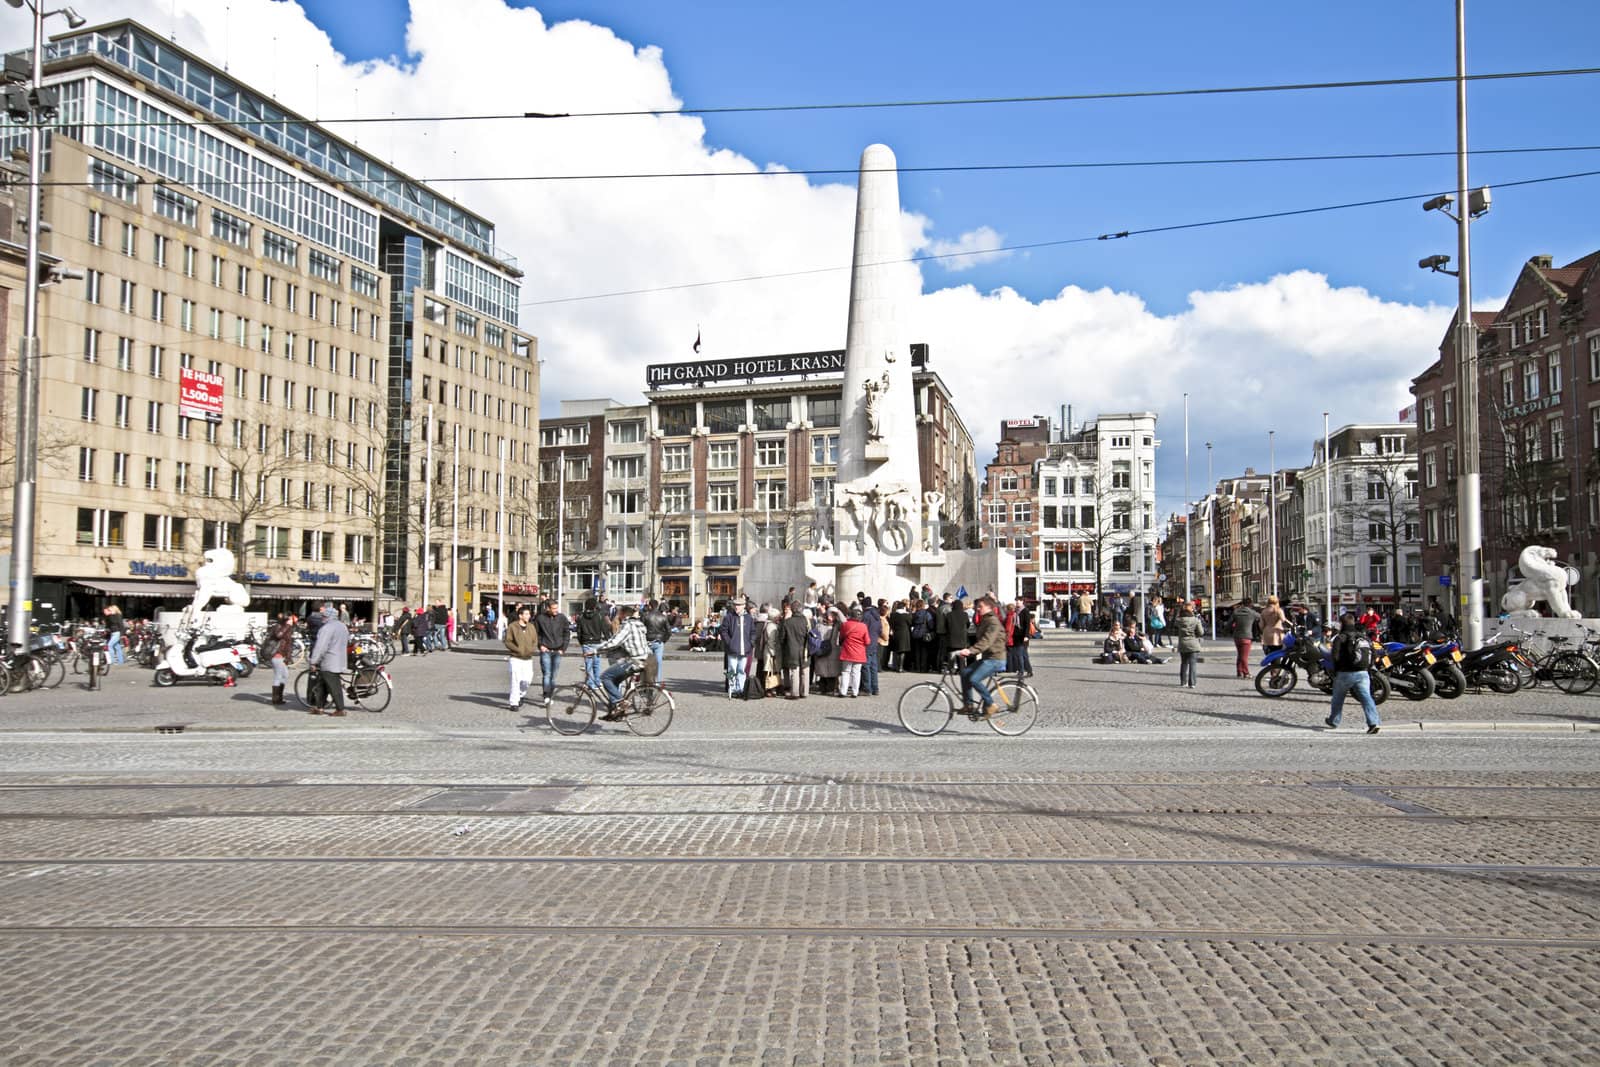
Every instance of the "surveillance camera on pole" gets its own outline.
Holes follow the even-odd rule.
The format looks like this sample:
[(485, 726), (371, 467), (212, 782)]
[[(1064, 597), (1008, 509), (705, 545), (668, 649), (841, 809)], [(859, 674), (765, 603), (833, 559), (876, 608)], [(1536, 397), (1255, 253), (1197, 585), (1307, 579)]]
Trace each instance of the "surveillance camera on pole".
[(1448, 270), (1447, 266), (1451, 260), (1450, 255), (1436, 254), (1424, 258), (1418, 261), (1418, 267), (1440, 273), (1458, 275), (1458, 271)]

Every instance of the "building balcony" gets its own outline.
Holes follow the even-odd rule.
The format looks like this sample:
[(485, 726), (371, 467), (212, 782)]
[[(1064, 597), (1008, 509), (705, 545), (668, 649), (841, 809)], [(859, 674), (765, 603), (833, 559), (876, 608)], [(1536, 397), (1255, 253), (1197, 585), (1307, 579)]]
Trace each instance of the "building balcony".
[(704, 568), (736, 568), (740, 566), (741, 560), (740, 555), (707, 555), (702, 558), (702, 564)]
[(657, 557), (657, 569), (691, 569), (693, 564), (692, 557), (687, 555), (669, 555)]

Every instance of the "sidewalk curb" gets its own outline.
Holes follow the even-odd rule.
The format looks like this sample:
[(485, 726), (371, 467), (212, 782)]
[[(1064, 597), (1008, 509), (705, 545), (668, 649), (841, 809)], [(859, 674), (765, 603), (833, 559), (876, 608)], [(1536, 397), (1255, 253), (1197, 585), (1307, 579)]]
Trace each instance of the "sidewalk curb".
[(1456, 730), (1538, 732), (1600, 732), (1600, 721), (1590, 722), (1515, 722), (1511, 723), (1487, 721), (1417, 721), (1413, 722), (1383, 722), (1384, 729), (1406, 729), (1413, 725), (1420, 730)]

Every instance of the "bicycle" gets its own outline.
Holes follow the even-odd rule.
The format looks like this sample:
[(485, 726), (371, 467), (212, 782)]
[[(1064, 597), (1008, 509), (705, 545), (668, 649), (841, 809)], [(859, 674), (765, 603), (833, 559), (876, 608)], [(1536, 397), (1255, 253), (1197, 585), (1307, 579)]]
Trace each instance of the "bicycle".
[[(946, 728), (964, 702), (963, 685), (957, 664), (958, 657), (950, 656), (938, 682), (918, 682), (907, 689), (896, 704), (899, 721), (910, 732), (919, 736), (934, 736)], [(981, 707), (964, 713), (972, 722), (986, 721), (994, 732), (1009, 736), (1021, 736), (1035, 724), (1038, 710), (1038, 695), (1019, 672), (994, 676), (985, 683), (985, 689), (998, 707), (992, 715), (986, 715)]]
[(1600, 664), (1593, 659), (1582, 644), (1578, 649), (1562, 649), (1562, 645), (1569, 643), (1569, 638), (1558, 635), (1546, 637), (1551, 647), (1541, 653), (1530, 648), (1527, 641), (1540, 638), (1537, 634), (1508, 622), (1507, 628), (1520, 635), (1523, 639), (1514, 653), (1512, 662), (1525, 687), (1536, 687), (1546, 680), (1569, 695), (1580, 695), (1593, 689), (1600, 680)]
[[(670, 692), (660, 684), (642, 684), (643, 667), (635, 666), (625, 677), (621, 700), (617, 707), (616, 718), (608, 721), (623, 721), (635, 735), (658, 737), (670, 726), (675, 710), (675, 702)], [(610, 699), (604, 690), (591, 688), (587, 683), (558, 687), (545, 711), (547, 722), (555, 732), (567, 736), (575, 736), (588, 730), (595, 721), (600, 705)]]
[[(384, 711), (391, 701), (394, 687), (392, 678), (387, 670), (380, 664), (361, 663), (344, 674), (341, 680), (347, 701), (361, 710), (377, 713)], [(294, 692), (301, 705), (309, 710), (312, 706), (308, 698), (309, 677), (313, 672), (313, 668), (306, 668), (295, 678)], [(324, 705), (332, 694), (324, 693)]]

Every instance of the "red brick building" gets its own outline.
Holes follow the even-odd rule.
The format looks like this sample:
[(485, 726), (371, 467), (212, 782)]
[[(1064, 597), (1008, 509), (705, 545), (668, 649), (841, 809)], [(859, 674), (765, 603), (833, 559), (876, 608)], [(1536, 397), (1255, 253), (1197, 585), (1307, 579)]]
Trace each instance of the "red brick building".
[[(1549, 545), (1582, 573), (1577, 587), (1569, 591), (1575, 607), (1592, 617), (1600, 611), (1600, 391), (1600, 250), (1558, 268), (1547, 255), (1529, 259), (1500, 310), (1472, 313), (1478, 333), (1480, 464), (1482, 475), (1485, 609), (1496, 614), (1519, 554), (1527, 544)], [(1440, 359), (1413, 380), (1411, 391), (1416, 395), (1425, 594), (1449, 606), (1456, 583), (1458, 524), (1456, 507), (1460, 424), (1455, 382), (1455, 321), (1440, 345)]]

